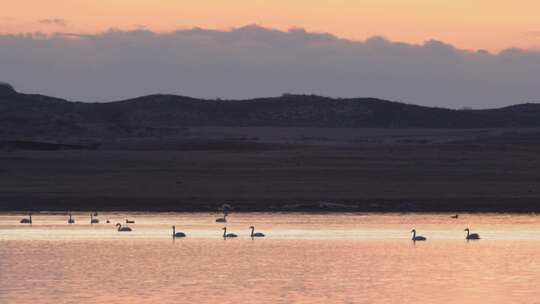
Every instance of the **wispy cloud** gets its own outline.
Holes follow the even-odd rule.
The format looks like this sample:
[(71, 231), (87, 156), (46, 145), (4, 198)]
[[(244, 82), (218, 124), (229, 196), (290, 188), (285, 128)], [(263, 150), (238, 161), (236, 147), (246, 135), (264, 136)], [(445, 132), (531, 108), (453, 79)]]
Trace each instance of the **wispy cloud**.
[(56, 26), (63, 27), (67, 26), (67, 22), (65, 19), (57, 18), (51, 18), (47, 19), (42, 19), (38, 21), (40, 24)]
[(134, 24), (133, 26), (137, 29), (144, 30), (148, 29), (148, 26), (143, 24)]
[(88, 34), (75, 33), (67, 32), (54, 32), (54, 33), (48, 36), (48, 37), (53, 38), (90, 38), (94, 37), (94, 35)]
[(393, 42), (380, 37), (359, 41), (344, 40), (329, 34), (308, 32), (302, 29), (281, 31), (254, 26), (248, 26), (228, 31), (194, 29), (163, 33), (141, 30), (125, 31), (113, 30), (93, 35), (70, 33), (59, 33), (43, 37), (0, 35), (0, 80), (9, 80), (19, 91), (36, 92), (84, 101), (108, 101), (154, 93), (170, 93), (210, 98), (244, 98), (279, 95), (283, 93), (309, 93), (340, 97), (378, 97), (425, 105), (438, 106), (483, 108), (540, 100), (540, 52), (511, 49), (495, 54), (484, 51), (461, 50), (443, 42), (432, 40), (419, 45)]

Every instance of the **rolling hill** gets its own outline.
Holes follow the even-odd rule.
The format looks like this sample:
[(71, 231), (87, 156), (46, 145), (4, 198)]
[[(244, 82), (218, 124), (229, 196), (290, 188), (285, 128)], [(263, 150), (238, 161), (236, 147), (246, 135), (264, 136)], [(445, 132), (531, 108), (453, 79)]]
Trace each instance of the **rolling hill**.
[(243, 100), (206, 100), (174, 95), (153, 95), (120, 101), (101, 103), (76, 102), (40, 95), (18, 93), (10, 85), (0, 85), (0, 138), (11, 139), (25, 137), (106, 136), (147, 134), (165, 133), (176, 128), (202, 126), (252, 127), (363, 128), (521, 128), (540, 127), (540, 104), (522, 104), (496, 109), (474, 110), (458, 110), (420, 106), (370, 98), (339, 99), (310, 95), (292, 95), (288, 94), (278, 97)]

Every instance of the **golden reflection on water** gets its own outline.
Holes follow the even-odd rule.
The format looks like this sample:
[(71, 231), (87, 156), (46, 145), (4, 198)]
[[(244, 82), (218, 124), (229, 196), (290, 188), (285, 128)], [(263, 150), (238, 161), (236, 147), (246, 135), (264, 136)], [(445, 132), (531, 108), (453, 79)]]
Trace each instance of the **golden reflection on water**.
[[(222, 224), (215, 223), (213, 214), (129, 214), (135, 221), (133, 234), (115, 232), (113, 225), (123, 214), (100, 214), (100, 218), (116, 218), (109, 224), (90, 225), (81, 221), (86, 216), (78, 213), (75, 225), (67, 226), (63, 216), (35, 215), (32, 227), (18, 224), (20, 216), (0, 215), (0, 303), (295, 303), (535, 303), (539, 291), (540, 269), (540, 218), (528, 215), (463, 215), (456, 221), (443, 214), (419, 215), (366, 215), (232, 214), (226, 227), (240, 235), (238, 239), (224, 240), (220, 237)], [(485, 239), (475, 242), (465, 242), (463, 229), (468, 225)], [(269, 237), (263, 239), (250, 240), (247, 227), (252, 224)], [(427, 242), (414, 244), (409, 239), (413, 227), (428, 238)], [(189, 237), (172, 241), (170, 228), (173, 223)]]

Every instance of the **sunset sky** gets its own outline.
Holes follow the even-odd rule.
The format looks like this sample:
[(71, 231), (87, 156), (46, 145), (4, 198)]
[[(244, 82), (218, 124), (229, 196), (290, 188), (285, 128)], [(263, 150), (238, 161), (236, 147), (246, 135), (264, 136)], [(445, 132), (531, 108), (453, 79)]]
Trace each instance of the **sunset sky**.
[(3, 2), (0, 14), (0, 33), (45, 32), (97, 33), (113, 28), (124, 30), (143, 28), (158, 32), (170, 31), (196, 27), (225, 30), (252, 24), (283, 30), (293, 27), (301, 27), (312, 32), (327, 32), (343, 38), (362, 40), (375, 35), (383, 36), (393, 41), (420, 43), (430, 39), (437, 39), (464, 49), (484, 49), (496, 52), (506, 48), (516, 47), (536, 50), (540, 49), (540, 1), (536, 0), (307, 0), (45, 0), (19, 0)]
[(540, 102), (540, 0), (194, 0), (19, 0), (3, 2), (0, 13), (0, 82), (8, 82), (21, 92), (45, 94), (74, 100), (103, 102), (157, 93), (182, 95), (205, 98), (248, 98), (280, 95), (284, 93), (315, 94), (336, 97), (374, 97), (432, 106), (487, 108), (529, 102)]

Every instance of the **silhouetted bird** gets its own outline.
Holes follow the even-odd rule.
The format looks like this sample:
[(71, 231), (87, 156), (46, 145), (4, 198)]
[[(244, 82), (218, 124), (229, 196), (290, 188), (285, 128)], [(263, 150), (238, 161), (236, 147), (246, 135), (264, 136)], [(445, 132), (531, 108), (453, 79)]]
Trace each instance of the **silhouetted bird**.
[(227, 229), (225, 226), (223, 229), (223, 237), (224, 239), (229, 238), (236, 238), (237, 236), (236, 234), (232, 233), (227, 233), (227, 231), (226, 233)]
[(118, 231), (121, 232), (129, 232), (133, 230), (129, 227), (124, 227), (119, 223), (117, 223), (116, 226)]
[(469, 228), (467, 228), (463, 230), (467, 232), (466, 239), (467, 240), (479, 240), (480, 238), (479, 234), (475, 233), (472, 233), (471, 235)]
[(412, 240), (415, 241), (426, 241), (427, 239), (425, 237), (421, 236), (417, 236), (416, 234), (416, 230), (414, 229), (410, 231), (413, 233)]
[(173, 230), (172, 236), (173, 238), (180, 237), (186, 237), (186, 234), (182, 232), (176, 232), (175, 226), (172, 226), (172, 230)]
[(20, 223), (23, 224), (32, 224), (32, 214), (30, 213), (28, 218), (24, 218), (20, 220)]
[(255, 233), (254, 232), (255, 229), (254, 226), (250, 226), (249, 229), (251, 229), (251, 233), (250, 235), (252, 238), (257, 237), (265, 237), (265, 235), (264, 234), (259, 232)]

